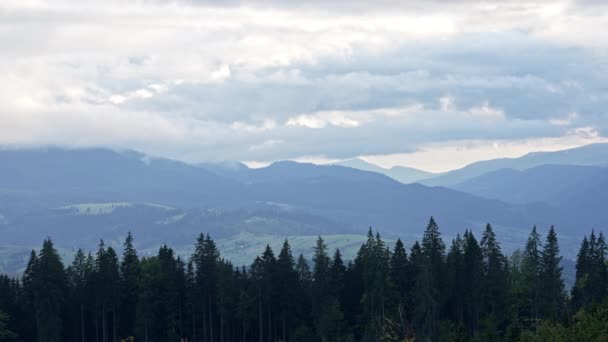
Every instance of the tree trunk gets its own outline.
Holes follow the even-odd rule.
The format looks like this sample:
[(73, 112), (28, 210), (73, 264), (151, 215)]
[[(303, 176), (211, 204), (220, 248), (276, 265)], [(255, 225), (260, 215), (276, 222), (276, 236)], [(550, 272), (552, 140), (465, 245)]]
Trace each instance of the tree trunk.
[(243, 342), (247, 342), (246, 335), (246, 329), (245, 320), (243, 320), (242, 329), (243, 327)]
[(285, 342), (287, 341), (286, 326), (287, 326), (286, 321), (287, 320), (286, 317), (287, 315), (285, 310), (283, 313), (283, 330), (282, 328), (283, 336), (283, 342)]
[(113, 338), (112, 342), (117, 342), (117, 338), (116, 319), (116, 312), (114, 308), (113, 313)]
[(208, 339), (207, 332), (207, 319), (206, 314), (207, 316), (207, 311), (204, 304), (204, 298), (202, 303), (203, 323), (203, 333), (202, 340), (203, 342), (207, 342), (207, 337)]
[(211, 300), (210, 296), (208, 296), (208, 307), (209, 313), (208, 311), (209, 317), (209, 322), (210, 338), (210, 342), (214, 342), (213, 325), (212, 309)]
[(223, 314), (220, 318), (220, 342), (224, 342), (224, 323)]
[(261, 297), (259, 300), (259, 336), (260, 342), (263, 342), (263, 319), (262, 310), (262, 306)]
[(193, 302), (192, 307), (192, 342), (196, 342), (196, 324), (195, 307)]
[(102, 340), (103, 342), (107, 342), (106, 329), (107, 331), (106, 324), (106, 317), (105, 302), (102, 306)]
[(268, 341), (272, 342), (272, 321), (270, 305), (269, 304), (267, 309), (268, 315), (268, 332), (269, 336), (268, 337)]
[(82, 342), (85, 342), (86, 340), (85, 335), (85, 331), (84, 314), (84, 307), (81, 303), (81, 334)]

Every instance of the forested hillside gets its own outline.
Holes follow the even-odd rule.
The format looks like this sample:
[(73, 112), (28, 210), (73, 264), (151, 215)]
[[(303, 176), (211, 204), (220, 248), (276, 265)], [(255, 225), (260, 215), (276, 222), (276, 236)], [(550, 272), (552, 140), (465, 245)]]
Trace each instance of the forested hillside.
[(247, 267), (237, 267), (221, 257), (215, 243), (209, 235), (199, 235), (190, 258), (181, 258), (167, 245), (161, 246), (156, 255), (141, 257), (136, 250), (130, 233), (121, 252), (101, 242), (96, 254), (78, 250), (72, 264), (65, 265), (49, 237), (39, 251), (32, 251), (26, 270), (20, 279), (0, 277), (0, 340), (49, 342), (70, 341), (159, 341), (225, 342), (230, 341), (557, 341), (605, 341), (608, 337), (606, 242), (602, 233), (585, 236), (579, 250), (576, 266), (576, 284), (570, 292), (564, 288), (557, 235), (552, 226), (543, 239), (533, 227), (524, 246), (507, 258), (489, 223), (480, 237), (468, 230), (447, 243), (443, 241), (438, 224), (431, 218), (421, 240), (406, 245), (400, 240), (390, 245), (370, 229), (354, 260), (343, 260), (340, 250), (330, 251), (322, 237), (318, 237), (312, 260), (293, 254), (288, 240), (278, 252), (268, 247)]

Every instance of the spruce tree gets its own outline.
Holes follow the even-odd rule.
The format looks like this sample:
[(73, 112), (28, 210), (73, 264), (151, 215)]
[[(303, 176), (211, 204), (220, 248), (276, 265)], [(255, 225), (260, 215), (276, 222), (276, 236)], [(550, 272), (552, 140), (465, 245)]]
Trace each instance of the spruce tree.
[(441, 310), (443, 304), (444, 278), (445, 246), (441, 238), (441, 234), (437, 224), (432, 216), (424, 233), (422, 241), (421, 267), (416, 278), (416, 284), (414, 297), (416, 301), (416, 319), (418, 327), (422, 327), (422, 336), (436, 342), (439, 337), (439, 325)]
[(295, 268), (295, 263), (289, 242), (285, 240), (278, 257), (276, 266), (277, 282), (277, 299), (279, 307), (279, 312), (281, 323), (281, 337), (283, 341), (287, 341), (295, 329), (294, 324), (294, 318), (296, 311), (294, 298), (297, 294), (298, 282), (298, 274)]
[(398, 239), (393, 250), (390, 261), (390, 279), (396, 291), (395, 319), (398, 324), (398, 328), (395, 334), (398, 334), (400, 338), (405, 338), (408, 329), (410, 317), (409, 313), (411, 309), (411, 300), (410, 300), (412, 289), (412, 276), (409, 271), (410, 266), (405, 248), (401, 239)]
[(51, 240), (46, 238), (36, 260), (32, 276), (32, 286), (34, 294), (34, 304), (38, 337), (37, 342), (58, 342), (63, 341), (63, 315), (67, 292), (67, 279), (61, 259)]
[(532, 326), (536, 329), (538, 319), (540, 314), (539, 310), (541, 291), (542, 292), (540, 275), (541, 271), (541, 247), (540, 235), (537, 233), (536, 226), (534, 226), (529, 236), (523, 253), (522, 266), (522, 275), (525, 288), (525, 296), (527, 311), (524, 313), (531, 322)]
[(541, 272), (540, 276), (542, 292), (541, 293), (541, 305), (540, 312), (545, 319), (556, 320), (561, 317), (564, 311), (565, 299), (565, 295), (564, 284), (562, 278), (562, 268), (560, 265), (562, 258), (559, 254), (559, 249), (557, 235), (553, 226), (549, 230), (541, 257)]
[(571, 297), (572, 297), (571, 304), (573, 311), (576, 311), (587, 304), (590, 301), (588, 288), (589, 276), (589, 272), (591, 268), (590, 251), (590, 247), (588, 237), (584, 236), (577, 255), (576, 264), (576, 275), (574, 287), (573, 286)]
[(130, 231), (125, 240), (123, 247), (122, 261), (120, 265), (120, 284), (121, 290), (120, 297), (121, 301), (120, 306), (120, 314), (119, 335), (125, 338), (130, 336), (134, 336), (136, 313), (138, 295), (139, 259), (135, 248), (133, 244), (133, 238)]
[(508, 277), (508, 270), (507, 259), (502, 253), (500, 245), (490, 224), (487, 224), (482, 237), (480, 244), (484, 262), (483, 268), (482, 293), (483, 306), (482, 311), (488, 321), (492, 319), (494, 325), (500, 329), (503, 325), (507, 315)]
[(463, 257), (464, 271), (462, 278), (464, 293), (464, 308), (463, 308), (465, 327), (467, 331), (470, 335), (474, 335), (478, 333), (480, 329), (480, 322), (482, 315), (482, 282), (484, 269), (483, 258), (483, 253), (474, 235), (471, 231), (465, 231), (464, 235), (464, 253)]
[(446, 305), (447, 316), (458, 326), (464, 326), (464, 306), (465, 284), (463, 280), (463, 275), (465, 274), (464, 263), (464, 242), (460, 234), (458, 234), (453, 240), (450, 248), (447, 254), (446, 263), (446, 269), (447, 286), (448, 290), (446, 294), (448, 298)]
[(342, 315), (337, 300), (331, 293), (331, 279), (330, 274), (331, 260), (328, 254), (327, 247), (323, 239), (319, 235), (316, 245), (314, 249), (313, 262), (313, 313), (315, 328), (320, 341), (324, 342), (329, 341), (335, 341), (340, 331), (339, 325), (341, 325)]
[(86, 306), (88, 295), (88, 269), (86, 257), (82, 249), (78, 249), (71, 266), (66, 269), (66, 273), (68, 278), (68, 283), (70, 290), (69, 299), (69, 306), (71, 315), (70, 339), (84, 341), (86, 340)]

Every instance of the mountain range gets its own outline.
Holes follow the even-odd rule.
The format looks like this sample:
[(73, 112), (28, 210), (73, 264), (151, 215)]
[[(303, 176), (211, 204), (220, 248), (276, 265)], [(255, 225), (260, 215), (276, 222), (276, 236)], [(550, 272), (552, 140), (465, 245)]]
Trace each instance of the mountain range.
[[(543, 233), (552, 223), (557, 226), (564, 254), (573, 258), (581, 229), (602, 228), (606, 224), (602, 208), (608, 196), (608, 169), (603, 167), (608, 156), (608, 145), (592, 145), (566, 151), (529, 154), (523, 157), (482, 162), (440, 176), (409, 170), (411, 177), (433, 177), (419, 180), (422, 184), (405, 184), (360, 162), (352, 161), (343, 165), (320, 165), (282, 161), (256, 170), (236, 161), (218, 164), (189, 164), (173, 160), (151, 157), (132, 151), (114, 151), (107, 149), (0, 149), (0, 254), (22, 255), (4, 260), (13, 260), (9, 266), (0, 264), (0, 268), (18, 270), (23, 263), (23, 251), (50, 235), (67, 254), (76, 246), (94, 247), (100, 238), (117, 246), (128, 231), (133, 231), (142, 250), (157, 248), (160, 243), (168, 243), (187, 251), (198, 233), (210, 233), (228, 253), (228, 258), (247, 261), (264, 243), (276, 244), (285, 237), (311, 243), (316, 235), (324, 235), (352, 256), (368, 227), (372, 226), (382, 232), (389, 240), (400, 237), (411, 243), (424, 228), (430, 216), (436, 217), (447, 240), (467, 228), (477, 232), (488, 222), (492, 223), (506, 250), (512, 250), (522, 245), (531, 227), (536, 224)], [(368, 172), (352, 166), (367, 167)]]
[(332, 165), (336, 165), (348, 167), (366, 171), (374, 172), (383, 174), (393, 179), (405, 184), (418, 182), (426, 179), (435, 178), (438, 174), (424, 171), (414, 168), (402, 166), (394, 166), (390, 168), (384, 168), (374, 164), (365, 161), (361, 159), (351, 159), (335, 163)]

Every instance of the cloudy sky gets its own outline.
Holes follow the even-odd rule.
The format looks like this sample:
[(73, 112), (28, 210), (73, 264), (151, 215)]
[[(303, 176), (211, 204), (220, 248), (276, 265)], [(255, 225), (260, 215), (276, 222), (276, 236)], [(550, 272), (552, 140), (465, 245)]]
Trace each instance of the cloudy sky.
[(406, 1), (314, 0), (298, 6), (293, 1), (115, 0), (1, 0), (0, 5), (0, 144), (10, 146), (103, 146), (134, 149), (155, 155), (190, 161), (242, 160), (256, 166), (280, 159), (321, 162), (360, 157), (384, 166), (405, 165), (432, 171), (445, 171), (477, 160), (524, 154), (530, 151), (561, 149), (608, 140), (608, 6), (604, 1)]

